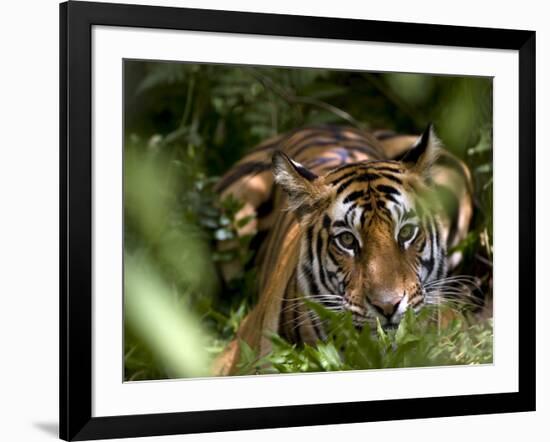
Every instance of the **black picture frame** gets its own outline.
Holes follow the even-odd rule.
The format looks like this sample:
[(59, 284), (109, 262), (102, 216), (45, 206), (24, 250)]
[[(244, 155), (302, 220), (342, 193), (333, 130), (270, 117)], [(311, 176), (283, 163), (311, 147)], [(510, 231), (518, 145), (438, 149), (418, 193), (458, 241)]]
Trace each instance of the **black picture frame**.
[[(527, 411), (535, 411), (535, 32), (529, 31), (283, 15), (69, 1), (60, 5), (60, 357), (60, 438), (67, 440), (82, 440), (313, 425)], [(519, 385), (519, 392), (374, 401), (139, 415), (92, 417), (92, 138), (91, 31), (93, 25), (167, 29), (349, 40), (517, 50), (519, 55), (519, 270)]]

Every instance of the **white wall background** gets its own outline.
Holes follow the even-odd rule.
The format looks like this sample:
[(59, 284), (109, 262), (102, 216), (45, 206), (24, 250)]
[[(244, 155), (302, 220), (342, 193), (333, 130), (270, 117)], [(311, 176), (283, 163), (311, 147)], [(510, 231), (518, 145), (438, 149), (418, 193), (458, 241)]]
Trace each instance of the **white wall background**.
[[(58, 2), (54, 0), (27, 0), (23, 2), (3, 2), (1, 7), (0, 70), (0, 417), (0, 441), (32, 441), (53, 440), (57, 437), (58, 375)], [(550, 306), (543, 283), (550, 261), (544, 250), (550, 245), (543, 233), (549, 213), (547, 196), (550, 185), (550, 136), (546, 130), (550, 112), (550, 29), (544, 1), (527, 0), (508, 6), (505, 2), (470, 0), (447, 2), (428, 0), (382, 2), (291, 0), (275, 0), (260, 2), (249, 0), (183, 0), (135, 1), (141, 3), (219, 9), (464, 25), (530, 29), (537, 31), (537, 223), (538, 227), (537, 273), (538, 391), (537, 412), (531, 413), (376, 423), (180, 436), (146, 439), (153, 441), (271, 441), (304, 439), (329, 440), (357, 439), (362, 440), (400, 439), (429, 441), (510, 440), (531, 436), (540, 441), (548, 434), (546, 419), (550, 418), (550, 405), (548, 376), (550, 359), (549, 345), (550, 331), (545, 312)]]

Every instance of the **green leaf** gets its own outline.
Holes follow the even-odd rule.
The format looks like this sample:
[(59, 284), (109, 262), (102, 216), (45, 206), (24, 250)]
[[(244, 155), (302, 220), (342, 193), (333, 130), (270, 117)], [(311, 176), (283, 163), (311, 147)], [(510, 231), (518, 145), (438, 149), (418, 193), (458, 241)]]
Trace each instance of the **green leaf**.
[(256, 217), (253, 216), (252, 215), (244, 217), (237, 221), (237, 228), (241, 228), (245, 226)]
[(383, 347), (388, 347), (390, 344), (389, 338), (388, 336), (383, 329), (380, 322), (378, 316), (376, 319), (376, 330), (378, 338)]
[(417, 330), (415, 317), (412, 309), (408, 309), (400, 323), (396, 333), (395, 340), (397, 345), (401, 346), (410, 343), (419, 341), (420, 338), (415, 334)]

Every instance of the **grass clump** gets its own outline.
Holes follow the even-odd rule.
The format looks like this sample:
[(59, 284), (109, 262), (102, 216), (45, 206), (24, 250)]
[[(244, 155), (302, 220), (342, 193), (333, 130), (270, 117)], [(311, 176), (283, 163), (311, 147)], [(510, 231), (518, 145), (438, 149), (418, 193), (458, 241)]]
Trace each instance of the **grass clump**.
[(455, 318), (444, 327), (439, 326), (432, 318), (434, 312), (427, 308), (415, 315), (412, 310), (408, 310), (396, 331), (385, 331), (378, 323), (375, 331), (367, 326), (360, 330), (353, 325), (351, 312), (331, 312), (317, 303), (310, 306), (324, 323), (328, 337), (326, 341), (320, 342), (315, 346), (291, 344), (276, 334), (271, 336), (272, 350), (268, 355), (260, 358), (244, 341), (240, 341), (241, 355), (239, 374), (265, 374), (333, 371), (460, 365), (483, 364), (493, 363), (493, 330), (492, 319), (471, 324), (468, 318), (464, 316)]

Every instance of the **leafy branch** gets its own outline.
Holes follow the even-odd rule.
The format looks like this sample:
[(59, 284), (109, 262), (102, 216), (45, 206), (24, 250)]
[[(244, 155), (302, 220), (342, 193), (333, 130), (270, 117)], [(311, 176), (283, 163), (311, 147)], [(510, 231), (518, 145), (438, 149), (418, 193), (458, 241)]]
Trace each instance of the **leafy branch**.
[(294, 105), (299, 104), (317, 107), (333, 114), (339, 118), (360, 129), (366, 129), (365, 125), (357, 120), (347, 112), (335, 106), (312, 97), (300, 96), (295, 95), (277, 84), (269, 77), (254, 69), (250, 69), (249, 73), (267, 89), (270, 90), (280, 97), (289, 104)]

